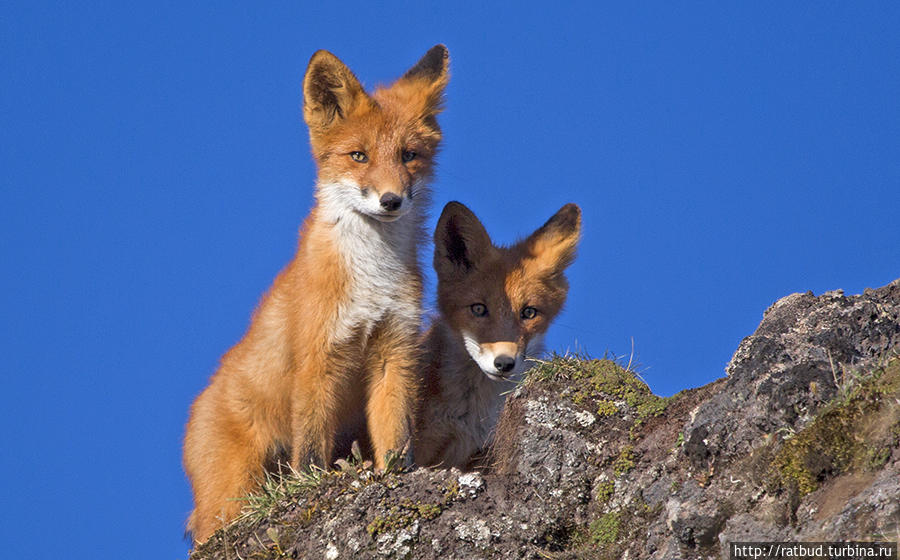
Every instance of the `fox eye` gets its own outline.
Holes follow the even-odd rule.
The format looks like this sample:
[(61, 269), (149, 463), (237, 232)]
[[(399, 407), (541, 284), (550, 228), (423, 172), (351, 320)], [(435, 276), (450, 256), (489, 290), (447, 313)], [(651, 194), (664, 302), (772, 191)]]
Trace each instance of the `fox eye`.
[(521, 315), (522, 318), (528, 320), (533, 319), (538, 313), (537, 309), (530, 306), (522, 308)]
[(358, 151), (354, 151), (349, 153), (352, 160), (359, 163), (364, 163), (368, 162), (368, 156), (364, 152)]
[(404, 163), (410, 162), (411, 161), (417, 157), (417, 153), (414, 151), (408, 150), (404, 150), (401, 155), (401, 158)]
[(479, 303), (475, 303), (470, 306), (471, 313), (477, 317), (482, 317), (486, 315), (488, 311), (486, 305)]

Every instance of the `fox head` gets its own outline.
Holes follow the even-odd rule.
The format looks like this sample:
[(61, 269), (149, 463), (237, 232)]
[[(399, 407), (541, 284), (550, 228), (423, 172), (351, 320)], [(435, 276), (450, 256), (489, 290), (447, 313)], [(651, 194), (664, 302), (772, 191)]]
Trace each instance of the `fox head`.
[(573, 260), (580, 233), (581, 212), (576, 204), (567, 204), (530, 236), (510, 247), (495, 246), (477, 217), (465, 206), (457, 202), (449, 202), (444, 208), (435, 232), (434, 266), (438, 279), (438, 306), (443, 318), (461, 339), (469, 354), (487, 376), (494, 380), (509, 378), (526, 370), (525, 357), (539, 350), (543, 335), (564, 304), (568, 289), (564, 271)]
[(411, 209), (416, 195), (422, 194), (431, 175), (442, 134), (435, 116), (441, 111), (443, 94), (449, 78), (449, 55), (445, 46), (437, 45), (390, 87), (377, 88), (370, 96), (352, 72), (335, 55), (323, 50), (316, 52), (310, 60), (303, 82), (303, 114), (309, 129), (312, 152), (318, 168), (318, 196), (320, 201), (340, 211), (353, 211), (384, 222), (394, 221)]

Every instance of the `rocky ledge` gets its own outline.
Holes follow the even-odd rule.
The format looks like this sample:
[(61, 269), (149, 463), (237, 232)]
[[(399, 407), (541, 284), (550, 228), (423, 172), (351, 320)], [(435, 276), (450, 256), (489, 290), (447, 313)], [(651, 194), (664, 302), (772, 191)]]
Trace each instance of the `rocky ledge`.
[(653, 395), (639, 377), (614, 361), (561, 356), (540, 364), (508, 398), (490, 457), (491, 468), (479, 473), (424, 469), (375, 473), (360, 459), (341, 462), (341, 469), (269, 479), (263, 493), (250, 499), (244, 517), (218, 533), (191, 555), (191, 559), (360, 558), (728, 558), (728, 542), (761, 541), (900, 540), (900, 280), (853, 297), (837, 292), (789, 295), (768, 308), (756, 332), (742, 341), (727, 368), (727, 378), (666, 398)]

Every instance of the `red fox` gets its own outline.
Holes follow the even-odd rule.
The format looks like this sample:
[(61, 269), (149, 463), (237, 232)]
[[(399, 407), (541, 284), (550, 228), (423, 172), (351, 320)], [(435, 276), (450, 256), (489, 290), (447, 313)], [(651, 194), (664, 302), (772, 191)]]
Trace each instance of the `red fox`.
[(464, 205), (453, 201), (444, 208), (434, 235), (434, 266), (438, 280), (438, 317), (425, 335), (424, 384), (414, 443), (416, 461), (418, 465), (467, 468), (476, 453), (485, 449), (491, 438), (507, 392), (514, 386), (513, 382), (528, 368), (526, 357), (539, 352), (543, 336), (565, 301), (569, 286), (563, 272), (573, 260), (580, 233), (581, 212), (575, 204), (567, 204), (528, 238), (508, 248), (494, 246), (477, 217)]
[(184, 467), (192, 486), (195, 508), (187, 521), (196, 543), (202, 542), (240, 512), (239, 498), (256, 489), (265, 467), (287, 456), (295, 469), (331, 464), (335, 442), (341, 433), (367, 432), (377, 466), (382, 468), (387, 451), (399, 451), (409, 444), (416, 403), (422, 280), (418, 257), (433, 167), (442, 134), (436, 120), (448, 79), (448, 50), (438, 44), (391, 86), (367, 93), (352, 72), (329, 51), (317, 51), (311, 58), (303, 82), (303, 116), (309, 128), (312, 153), (318, 169), (315, 206), (303, 224), (297, 253), (264, 295), (243, 338), (225, 354), (210, 383), (192, 405), (184, 442)]

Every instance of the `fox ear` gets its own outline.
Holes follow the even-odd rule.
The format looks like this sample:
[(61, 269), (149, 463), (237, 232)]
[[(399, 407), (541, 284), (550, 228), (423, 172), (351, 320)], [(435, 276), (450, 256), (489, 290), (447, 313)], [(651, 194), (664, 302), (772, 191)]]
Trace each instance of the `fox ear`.
[(438, 222), (434, 237), (435, 248), (434, 259), (434, 267), (439, 277), (458, 274), (464, 274), (477, 267), (479, 261), (483, 259), (493, 245), (485, 229), (474, 213), (461, 203), (455, 202), (449, 202), (445, 207)]
[(445, 83), (448, 78), (449, 56), (449, 50), (442, 44), (438, 44), (428, 50), (424, 56), (411, 68), (404, 74), (403, 79), (410, 79), (425, 80), (429, 82), (437, 82), (443, 80)]
[(438, 44), (428, 50), (422, 58), (401, 77), (400, 82), (414, 83), (425, 91), (425, 111), (433, 115), (442, 111), (443, 94), (449, 80), (449, 50), (442, 44)]
[(369, 99), (358, 79), (336, 56), (325, 50), (319, 50), (311, 57), (303, 82), (304, 101), (303, 106), (304, 118), (311, 131), (320, 131), (326, 129), (337, 119), (342, 119), (360, 104), (367, 103)]
[(528, 251), (538, 266), (554, 275), (562, 273), (574, 260), (581, 229), (581, 212), (579, 207), (572, 202), (563, 207), (555, 214), (540, 228), (527, 238), (525, 242)]

